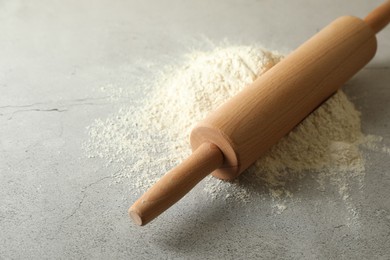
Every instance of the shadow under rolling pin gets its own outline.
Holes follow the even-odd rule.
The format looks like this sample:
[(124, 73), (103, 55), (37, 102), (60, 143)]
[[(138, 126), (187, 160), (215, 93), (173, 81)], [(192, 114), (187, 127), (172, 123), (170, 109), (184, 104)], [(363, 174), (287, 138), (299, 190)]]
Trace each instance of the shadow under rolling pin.
[(189, 158), (166, 174), (129, 208), (129, 214), (136, 224), (144, 225), (151, 221), (179, 200), (207, 175), (211, 173), (215, 177), (226, 180), (234, 179), (307, 116), (319, 105), (334, 93), (349, 79), (369, 62), (375, 54), (377, 45), (375, 35), (390, 22), (390, 1), (387, 1), (374, 10), (363, 20), (350, 16), (345, 16), (337, 19), (299, 47), (286, 58), (272, 68), (215, 111), (210, 114), (193, 129), (190, 139), (193, 153)]

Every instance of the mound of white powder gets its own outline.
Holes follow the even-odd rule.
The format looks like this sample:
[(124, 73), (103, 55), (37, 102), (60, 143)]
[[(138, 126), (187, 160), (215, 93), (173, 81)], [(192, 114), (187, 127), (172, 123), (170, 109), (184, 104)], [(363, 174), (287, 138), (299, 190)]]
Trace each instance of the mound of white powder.
[[(267, 69), (281, 60), (282, 56), (275, 52), (271, 52), (255, 46), (234, 46), (217, 48), (209, 52), (195, 52), (188, 54), (180, 65), (165, 68), (157, 77), (150, 91), (146, 93), (142, 104), (126, 106), (115, 115), (104, 120), (98, 119), (88, 129), (90, 139), (86, 142), (85, 147), (89, 156), (103, 158), (110, 167), (114, 167), (118, 181), (129, 178), (132, 188), (142, 193), (166, 172), (190, 155), (189, 134), (193, 126), (213, 110), (253, 81)], [(219, 197), (246, 201), (256, 194), (256, 186), (266, 187), (273, 198), (282, 200), (293, 195), (288, 187), (290, 182), (304, 176), (309, 172), (315, 173), (320, 189), (325, 188), (324, 184), (329, 181), (338, 188), (341, 197), (345, 200), (349, 197), (349, 185), (351, 181), (363, 184), (364, 178), (364, 162), (359, 146), (369, 140), (361, 133), (359, 113), (343, 92), (339, 91), (315, 111), (244, 173), (235, 182), (224, 182), (211, 177), (206, 178), (204, 189), (213, 199)], [(276, 208), (281, 211), (285, 209), (284, 205), (276, 204)]]

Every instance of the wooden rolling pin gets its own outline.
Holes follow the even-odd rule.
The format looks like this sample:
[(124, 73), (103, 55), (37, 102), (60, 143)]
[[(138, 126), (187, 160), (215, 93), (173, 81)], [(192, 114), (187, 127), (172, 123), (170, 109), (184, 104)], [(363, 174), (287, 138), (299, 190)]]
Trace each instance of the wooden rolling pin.
[(385, 27), (390, 21), (390, 1), (387, 1), (369, 14), (364, 20), (350, 16), (341, 17), (333, 22), (302, 45), (283, 60), (272, 68), (211, 114), (194, 128), (190, 137), (193, 153), (189, 158), (166, 174), (129, 208), (129, 214), (136, 224), (145, 225), (178, 201), (200, 181), (211, 172), (213, 176), (226, 180), (234, 179), (322, 103), (333, 94), (349, 79), (372, 59), (377, 47), (375, 34)]

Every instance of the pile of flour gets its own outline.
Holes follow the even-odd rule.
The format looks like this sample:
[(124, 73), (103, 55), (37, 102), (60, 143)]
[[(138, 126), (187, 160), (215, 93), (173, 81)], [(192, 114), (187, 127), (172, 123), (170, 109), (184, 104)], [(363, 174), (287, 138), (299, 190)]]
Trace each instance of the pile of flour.
[[(145, 87), (145, 95), (142, 103), (123, 107), (117, 114), (105, 119), (97, 119), (88, 129), (89, 139), (85, 145), (88, 155), (104, 159), (109, 167), (114, 167), (115, 177), (120, 181), (128, 178), (132, 188), (141, 193), (153, 184), (166, 172), (190, 155), (189, 134), (194, 125), (213, 110), (253, 81), (270, 67), (284, 58), (280, 53), (268, 51), (258, 46), (225, 46), (206, 52), (196, 51), (186, 55), (179, 65), (164, 68), (156, 77), (152, 84)], [(363, 186), (365, 170), (364, 161), (359, 147), (375, 139), (363, 136), (360, 126), (360, 114), (341, 90), (323, 104), (244, 173), (234, 182), (221, 181), (211, 177), (205, 178), (204, 191), (214, 198), (236, 199), (240, 201), (247, 201), (257, 194), (256, 186), (265, 187), (272, 198), (279, 201), (293, 196), (288, 183), (303, 177), (308, 173), (314, 173), (320, 189), (324, 189), (327, 182), (334, 184), (343, 200), (348, 199), (351, 180)], [(286, 207), (280, 203), (275, 206), (280, 212)]]

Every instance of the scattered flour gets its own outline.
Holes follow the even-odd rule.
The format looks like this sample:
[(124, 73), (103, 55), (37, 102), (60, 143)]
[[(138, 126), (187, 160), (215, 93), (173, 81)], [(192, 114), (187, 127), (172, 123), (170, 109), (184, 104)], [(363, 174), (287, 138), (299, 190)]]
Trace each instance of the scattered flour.
[[(211, 111), (256, 79), (260, 75), (283, 58), (279, 53), (268, 51), (256, 46), (230, 46), (217, 48), (208, 52), (195, 51), (187, 55), (183, 63), (166, 68), (159, 74), (150, 87), (145, 84), (145, 96), (142, 105), (130, 105), (121, 109), (117, 114), (104, 120), (98, 119), (88, 129), (89, 139), (84, 145), (89, 156), (106, 159), (107, 166), (115, 168), (117, 181), (129, 178), (131, 187), (142, 193), (166, 172), (179, 163), (190, 154), (189, 134), (193, 126)], [(298, 180), (311, 175), (318, 183), (318, 189), (323, 190), (329, 182), (337, 188), (341, 198), (347, 202), (350, 195), (350, 183), (357, 184), (361, 188), (364, 184), (365, 165), (363, 157), (359, 147), (363, 145), (370, 149), (378, 149), (379, 137), (363, 135), (360, 128), (360, 114), (342, 91), (339, 91), (318, 108), (290, 133), (276, 144), (266, 155), (261, 158), (234, 182), (225, 182), (208, 176), (204, 182), (204, 190), (212, 198), (236, 199), (242, 201), (249, 201), (252, 195), (259, 194), (261, 189), (269, 194), (275, 202), (273, 208), (278, 215), (285, 210), (284, 201), (293, 197), (293, 191), (290, 187)], [(385, 152), (389, 152), (388, 148), (380, 147)]]

